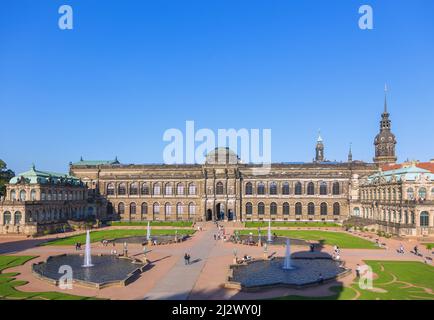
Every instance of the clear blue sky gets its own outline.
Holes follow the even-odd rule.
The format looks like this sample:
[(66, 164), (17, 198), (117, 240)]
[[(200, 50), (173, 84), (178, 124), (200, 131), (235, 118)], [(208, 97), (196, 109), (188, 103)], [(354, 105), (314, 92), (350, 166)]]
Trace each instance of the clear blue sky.
[[(167, 128), (184, 128), (186, 120), (195, 120), (197, 128), (272, 128), (272, 161), (312, 161), (318, 128), (325, 141), (325, 156), (331, 160), (346, 160), (349, 142), (353, 142), (354, 159), (371, 161), (374, 153), (373, 140), (378, 131), (383, 104), (384, 82), (390, 86), (389, 103), (393, 128), (398, 140), (397, 152), (400, 162), (408, 158), (423, 160), (434, 158), (434, 0), (386, 1), (318, 0), (220, 0), (152, 1), (2, 0), (0, 12), (0, 156), (16, 172), (27, 170), (33, 161), (40, 169), (66, 171), (69, 161), (76, 161), (82, 156), (86, 159), (112, 159), (117, 155), (123, 163), (142, 163), (163, 162), (162, 153), (166, 144), (161, 138)], [(62, 31), (57, 27), (58, 7), (67, 3), (74, 8), (74, 31)], [(374, 8), (374, 31), (358, 29), (358, 7), (366, 3)]]

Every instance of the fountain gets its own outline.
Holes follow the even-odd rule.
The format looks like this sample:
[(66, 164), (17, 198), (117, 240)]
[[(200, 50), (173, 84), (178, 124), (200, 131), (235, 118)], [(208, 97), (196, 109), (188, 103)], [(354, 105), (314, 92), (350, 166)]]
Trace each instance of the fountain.
[(285, 257), (283, 267), (284, 270), (291, 270), (295, 268), (292, 266), (291, 259), (290, 244), (290, 240), (291, 239), (287, 238), (286, 245)]
[(269, 220), (268, 231), (268, 240), (267, 240), (270, 244), (273, 240), (272, 241), (271, 226), (271, 220)]
[(84, 263), (83, 267), (86, 268), (93, 267), (91, 253), (90, 233), (90, 230), (87, 230), (86, 237), (85, 253), (84, 258)]
[(146, 238), (148, 242), (149, 241), (151, 240), (151, 232), (150, 221), (148, 221), (147, 228), (147, 234)]

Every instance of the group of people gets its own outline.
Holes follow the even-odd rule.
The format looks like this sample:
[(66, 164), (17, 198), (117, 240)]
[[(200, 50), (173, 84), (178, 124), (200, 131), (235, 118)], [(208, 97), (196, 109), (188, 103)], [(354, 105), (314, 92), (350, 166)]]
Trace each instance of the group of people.
[(218, 228), (218, 232), (215, 234), (214, 235), (214, 240), (221, 240), (226, 241), (227, 239), (225, 232), (225, 228), (217, 223), (216, 224)]
[(76, 251), (81, 250), (81, 245), (83, 245), (79, 242), (75, 243), (75, 249)]

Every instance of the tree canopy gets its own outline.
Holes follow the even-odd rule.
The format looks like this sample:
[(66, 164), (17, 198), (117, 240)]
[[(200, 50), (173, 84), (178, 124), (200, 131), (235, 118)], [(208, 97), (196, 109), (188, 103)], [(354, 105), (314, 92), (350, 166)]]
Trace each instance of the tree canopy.
[(12, 170), (8, 169), (7, 170), (7, 165), (4, 161), (0, 159), (0, 196), (2, 196), (4, 195), (6, 190), (6, 186), (5, 186), (9, 181), (15, 174)]

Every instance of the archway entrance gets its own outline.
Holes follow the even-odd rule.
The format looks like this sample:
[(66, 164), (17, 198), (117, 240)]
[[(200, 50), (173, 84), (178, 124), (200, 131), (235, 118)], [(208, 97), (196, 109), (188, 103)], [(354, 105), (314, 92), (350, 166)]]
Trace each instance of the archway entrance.
[(225, 219), (225, 209), (224, 204), (218, 203), (216, 206), (216, 219), (217, 221), (221, 221)]
[(228, 221), (233, 221), (234, 219), (234, 214), (232, 210), (230, 208), (228, 211)]
[(208, 209), (206, 215), (206, 221), (212, 221), (212, 210), (210, 209)]

